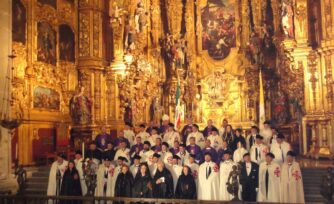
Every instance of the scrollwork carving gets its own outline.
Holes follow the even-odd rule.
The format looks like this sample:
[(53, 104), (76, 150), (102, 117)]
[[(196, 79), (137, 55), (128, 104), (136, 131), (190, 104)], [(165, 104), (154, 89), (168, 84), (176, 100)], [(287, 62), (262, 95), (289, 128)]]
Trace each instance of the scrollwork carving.
[(79, 38), (79, 55), (80, 57), (89, 56), (90, 52), (89, 47), (89, 38), (90, 40), (89, 33), (90, 29), (89, 22), (89, 13), (81, 12), (79, 15), (79, 27), (80, 31)]
[(58, 21), (57, 14), (56, 10), (51, 6), (43, 4), (39, 4), (39, 2), (36, 7), (35, 18), (36, 16), (36, 21), (39, 22), (44, 21), (50, 23), (50, 24), (55, 26), (56, 25)]

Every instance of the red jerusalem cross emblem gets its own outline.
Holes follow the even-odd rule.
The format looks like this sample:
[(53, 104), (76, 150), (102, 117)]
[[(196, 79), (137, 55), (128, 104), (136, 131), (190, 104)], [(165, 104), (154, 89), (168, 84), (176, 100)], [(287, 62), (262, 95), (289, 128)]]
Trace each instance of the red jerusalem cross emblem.
[(274, 170), (274, 174), (276, 177), (280, 177), (280, 171), (279, 167), (276, 167), (275, 172)]
[(295, 179), (297, 181), (301, 179), (301, 176), (299, 171), (297, 170), (293, 172), (292, 175)]

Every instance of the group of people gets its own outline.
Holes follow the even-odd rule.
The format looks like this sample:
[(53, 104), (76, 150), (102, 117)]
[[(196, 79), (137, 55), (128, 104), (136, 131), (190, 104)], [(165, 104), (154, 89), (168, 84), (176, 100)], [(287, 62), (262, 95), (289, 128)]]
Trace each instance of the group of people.
[(180, 133), (174, 129), (174, 124), (170, 123), (168, 116), (164, 116), (160, 127), (156, 127), (153, 122), (148, 128), (141, 124), (138, 131), (134, 132), (131, 124), (126, 124), (123, 130), (114, 138), (107, 134), (104, 127), (99, 135), (89, 144), (89, 148), (84, 153), (84, 158), (81, 151), (76, 151), (75, 160), (67, 162), (61, 153), (52, 165), (49, 180), (48, 195), (85, 195), (87, 191), (83, 176), (83, 163), (90, 164), (96, 167), (97, 183), (94, 196), (149, 198), (171, 198), (209, 200), (222, 200), (227, 201), (235, 199), (236, 194), (230, 190), (232, 181), (231, 174), (237, 174), (238, 190), (238, 199), (245, 201), (299, 203), (304, 203), (304, 195), (301, 171), (299, 165), (295, 160), (295, 155), (289, 143), (285, 140), (284, 135), (271, 126), (270, 122), (266, 120), (261, 131), (257, 126), (252, 126), (249, 133), (246, 137), (242, 136), (245, 131), (239, 128), (234, 130), (227, 120), (223, 120), (222, 127), (218, 129), (213, 125), (213, 121), (209, 120), (204, 130), (200, 131), (198, 125), (194, 124), (189, 120)]

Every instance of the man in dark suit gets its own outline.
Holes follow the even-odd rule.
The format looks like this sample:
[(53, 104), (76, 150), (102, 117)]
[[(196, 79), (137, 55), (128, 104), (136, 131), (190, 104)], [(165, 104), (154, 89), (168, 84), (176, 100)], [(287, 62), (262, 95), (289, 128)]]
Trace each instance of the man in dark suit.
[(247, 153), (243, 155), (243, 158), (244, 162), (242, 162), (241, 166), (240, 183), (242, 187), (242, 200), (245, 201), (256, 202), (256, 201), (258, 186), (259, 167), (257, 163), (251, 162), (250, 155), (251, 154)]

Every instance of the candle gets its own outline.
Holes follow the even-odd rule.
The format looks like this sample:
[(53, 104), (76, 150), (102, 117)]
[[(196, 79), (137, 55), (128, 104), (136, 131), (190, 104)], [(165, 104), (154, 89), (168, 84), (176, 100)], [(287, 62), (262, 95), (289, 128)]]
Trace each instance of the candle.
[(82, 157), (85, 158), (85, 144), (83, 139), (82, 142)]

